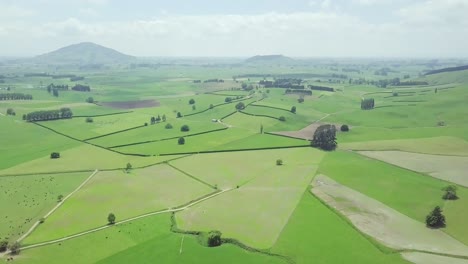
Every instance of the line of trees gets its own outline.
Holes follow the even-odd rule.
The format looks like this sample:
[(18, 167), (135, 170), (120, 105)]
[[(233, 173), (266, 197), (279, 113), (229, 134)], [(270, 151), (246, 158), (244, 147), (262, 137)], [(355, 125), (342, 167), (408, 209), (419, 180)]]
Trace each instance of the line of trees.
[(20, 93), (1, 93), (0, 96), (0, 100), (31, 100), (33, 99), (32, 95)]
[(375, 104), (374, 99), (375, 98), (370, 98), (366, 99), (362, 99), (361, 102), (361, 109), (364, 110), (368, 110), (373, 109)]
[(151, 117), (150, 122), (151, 125), (153, 125), (162, 121), (163, 122), (167, 121), (166, 120), (166, 117), (164, 113), (162, 116), (162, 118), (159, 114), (157, 117)]
[(90, 92), (91, 90), (90, 86), (78, 84), (77, 84), (71, 88), (73, 89), (71, 90), (85, 92)]
[(277, 79), (273, 81), (262, 80), (258, 83), (266, 88), (282, 88), (301, 89), (305, 89), (304, 85), (301, 85), (302, 81), (302, 79), (290, 78), (285, 78), (281, 79)]
[(310, 85), (307, 86), (312, 90), (314, 90), (327, 91), (334, 92), (334, 88), (322, 86)]
[(55, 85), (52, 83), (47, 86), (47, 90), (50, 94), (53, 90), (60, 90), (65, 91), (69, 90), (69, 86), (67, 85)]
[(294, 89), (288, 88), (287, 90), (286, 88), (285, 94), (299, 94), (308, 95), (312, 95), (312, 91), (311, 90), (299, 89)]
[(29, 122), (42, 121), (51, 120), (72, 118), (73, 114), (70, 108), (62, 108), (58, 110), (37, 111), (33, 112), (23, 115), (23, 120), (25, 120)]
[(207, 83), (214, 82), (218, 83), (222, 83), (225, 81), (222, 79), (207, 79), (209, 80), (205, 80), (202, 82)]

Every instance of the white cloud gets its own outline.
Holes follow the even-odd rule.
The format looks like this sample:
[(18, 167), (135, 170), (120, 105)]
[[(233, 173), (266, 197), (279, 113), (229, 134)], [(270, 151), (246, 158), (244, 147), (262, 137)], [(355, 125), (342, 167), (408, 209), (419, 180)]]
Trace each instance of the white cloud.
[(20, 6), (12, 5), (6, 5), (0, 4), (0, 20), (4, 20), (19, 19), (29, 17), (34, 15), (35, 13), (34, 11)]

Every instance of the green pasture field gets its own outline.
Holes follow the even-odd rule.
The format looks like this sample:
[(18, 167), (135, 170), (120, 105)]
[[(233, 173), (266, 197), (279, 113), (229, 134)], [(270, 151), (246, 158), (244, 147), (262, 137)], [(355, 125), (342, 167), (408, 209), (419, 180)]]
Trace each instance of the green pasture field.
[[(353, 153), (337, 151), (332, 153), (328, 153), (321, 162), (318, 173), (326, 175), (332, 178), (341, 184), (360, 192), (383, 203), (404, 214), (423, 223), (427, 214), (436, 206), (444, 207), (444, 201), (442, 198), (444, 188), (452, 183), (433, 178), (430, 176), (414, 172)], [(447, 227), (442, 229), (463, 243), (468, 244), (467, 229), (467, 224), (450, 224), (450, 219), (447, 219)], [(450, 211), (456, 208), (457, 209), (468, 206), (466, 200), (461, 199), (456, 201), (457, 205), (452, 205), (445, 210), (445, 213), (455, 216), (455, 219), (466, 214), (466, 212)], [(465, 193), (468, 189), (463, 187), (459, 186), (459, 191)]]
[(104, 170), (115, 169), (124, 169), (129, 162), (135, 168), (162, 162), (166, 160), (177, 158), (179, 156), (150, 157), (126, 156), (97, 147), (86, 144), (80, 144), (82, 145), (60, 152), (61, 156), (59, 159), (50, 159), (50, 154), (15, 166), (4, 170), (0, 170), (0, 175), (11, 174), (19, 174), (39, 172), (60, 172), (73, 171), (88, 170), (92, 171), (96, 169)]
[[(176, 214), (178, 226), (183, 229), (200, 231), (219, 230), (227, 237), (237, 239), (250, 246), (257, 248), (266, 249), (273, 246), (279, 235), (314, 175), (321, 158), (321, 154), (309, 149), (298, 149), (256, 154), (262, 158), (257, 158), (247, 161), (250, 155), (244, 156), (245, 161), (226, 166), (216, 172), (223, 171), (230, 172), (230, 180), (216, 179), (223, 176), (210, 174), (210, 178), (198, 176), (208, 182), (220, 182), (221, 187), (239, 184), (235, 189)], [(283, 166), (275, 165), (279, 155), (283, 160)], [(244, 170), (234, 167), (242, 167), (249, 168), (249, 171)], [(311, 160), (313, 156), (317, 157), (316, 164)], [(197, 159), (190, 159), (191, 163)], [(228, 154), (226, 158), (233, 156)]]
[(3, 169), (11, 167), (39, 158), (50, 155), (50, 153), (56, 151), (60, 152), (72, 148), (77, 147), (80, 143), (56, 134), (48, 130), (33, 124), (20, 121), (10, 117), (0, 116), (0, 159), (2, 160), (0, 163), (0, 169)]
[(297, 264), (306, 263), (337, 263), (347, 263), (351, 261), (357, 263), (409, 263), (401, 258), (399, 254), (395, 253), (384, 253), (381, 251), (348, 223), (324, 205), (307, 191), (302, 197), (295, 210), (289, 219), (288, 223), (282, 231), (277, 241), (270, 251), (290, 256)]
[(38, 174), (23, 176), (4, 176), (0, 177), (0, 206), (1, 210), (0, 225), (0, 240), (7, 238), (10, 242), (18, 238), (23, 234), (36, 222), (55, 206), (59, 195), (66, 196), (84, 181), (91, 173), (70, 173), (68, 174), (62, 173), (60, 174)]
[(164, 263), (228, 263), (233, 260), (239, 261), (243, 263), (286, 263), (282, 260), (277, 258), (246, 251), (236, 246), (227, 244), (214, 248), (207, 248), (200, 245), (194, 236), (171, 233), (170, 228), (170, 214), (162, 214), (137, 220), (100, 231), (84, 236), (62, 242), (23, 251), (22, 256), (13, 260), (18, 263), (49, 264), (61, 264), (65, 260), (69, 263), (148, 263), (156, 259)]
[[(152, 125), (136, 129), (99, 138), (88, 141), (91, 143), (103, 146), (109, 147), (126, 144), (142, 142), (154, 140), (159, 140), (168, 138), (179, 137), (201, 132), (224, 128), (224, 126), (216, 122), (212, 122), (212, 120), (208, 119), (201, 121), (185, 118), (179, 118), (175, 119), (172, 119)], [(180, 130), (183, 125), (189, 125), (190, 130), (186, 132)], [(165, 128), (166, 124), (171, 124), (173, 128), (169, 129)]]
[(27, 245), (59, 238), (102, 226), (107, 225), (107, 215), (112, 212), (116, 215), (117, 221), (156, 211), (178, 206), (205, 195), (214, 190), (202, 184), (166, 165), (159, 165), (143, 169), (133, 170), (129, 173), (117, 171), (100, 172), (75, 194), (23, 242)]
[(276, 166), (276, 159), (282, 159), (285, 167), (289, 169), (299, 164), (319, 164), (324, 154), (324, 153), (312, 148), (294, 148), (292, 149), (281, 149), (254, 151), (228, 152), (192, 155), (184, 158), (171, 161), (169, 163), (178, 168), (189, 173), (194, 176), (212, 185), (216, 185), (221, 189), (232, 188), (246, 184), (258, 176), (263, 175), (268, 171), (281, 168), (280, 166)]

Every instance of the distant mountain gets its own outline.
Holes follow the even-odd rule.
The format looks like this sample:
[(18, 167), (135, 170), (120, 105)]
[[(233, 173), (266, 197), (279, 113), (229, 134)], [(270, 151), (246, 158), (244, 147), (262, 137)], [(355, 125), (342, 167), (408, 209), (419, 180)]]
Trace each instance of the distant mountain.
[(281, 55), (258, 55), (247, 59), (245, 62), (248, 63), (267, 63), (282, 64), (293, 63), (295, 60), (291, 58)]
[(34, 62), (52, 64), (106, 64), (127, 63), (135, 60), (135, 57), (124, 54), (112, 49), (90, 42), (82, 42), (84, 43), (73, 44), (45, 54), (34, 57)]

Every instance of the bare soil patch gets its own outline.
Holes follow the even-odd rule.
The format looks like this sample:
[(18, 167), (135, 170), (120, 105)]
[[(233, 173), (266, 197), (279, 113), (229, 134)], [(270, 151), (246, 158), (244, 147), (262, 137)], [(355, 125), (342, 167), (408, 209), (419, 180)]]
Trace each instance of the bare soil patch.
[(466, 173), (468, 170), (468, 157), (467, 157), (435, 155), (414, 153), (399, 151), (359, 151), (360, 154), (408, 169), (428, 174), (433, 177), (458, 184), (468, 187), (468, 176)]
[(113, 108), (122, 109), (128, 109), (143, 108), (156, 107), (161, 106), (159, 102), (155, 100), (139, 100), (135, 101), (125, 101), (105, 102), (100, 102), (98, 103), (99, 105)]
[(360, 231), (372, 237), (381, 243), (389, 247), (396, 249), (401, 249), (418, 250), (443, 254), (449, 254), (461, 256), (468, 256), (468, 247), (452, 237), (440, 230), (427, 228), (424, 223), (415, 220), (378, 201), (366, 196), (361, 193), (342, 185), (327, 177), (322, 175), (317, 175), (313, 182), (312, 192), (320, 199), (349, 219)]
[(416, 252), (406, 252), (401, 254), (405, 259), (413, 263), (420, 264), (444, 264), (448, 263), (453, 264), (468, 264), (468, 260), (466, 259), (461, 259), (436, 255), (432, 254)]
[[(324, 124), (330, 124), (330, 123), (315, 122), (300, 130), (296, 131), (286, 131), (272, 132), (272, 134), (282, 135), (296, 138), (308, 140), (312, 140), (315, 132), (318, 127)], [(341, 124), (331, 124), (334, 125), (339, 133), (340, 131)]]

